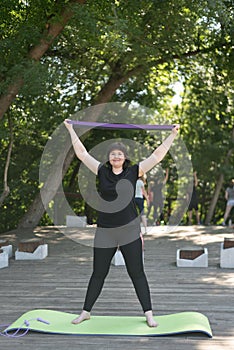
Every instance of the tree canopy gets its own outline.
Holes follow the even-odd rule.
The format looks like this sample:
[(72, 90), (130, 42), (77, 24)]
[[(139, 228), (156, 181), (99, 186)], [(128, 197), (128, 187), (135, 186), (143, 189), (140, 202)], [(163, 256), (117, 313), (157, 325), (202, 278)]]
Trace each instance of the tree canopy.
[[(233, 134), (234, 119), (233, 106), (233, 66), (234, 8), (232, 0), (208, 0), (204, 1), (172, 0), (115, 1), (105, 0), (91, 1), (59, 0), (2, 0), (0, 6), (1, 11), (0, 40), (0, 134), (1, 146), (0, 155), (1, 165), (0, 174), (3, 184), (0, 230), (5, 231), (17, 226), (34, 204), (34, 211), (38, 204), (35, 200), (39, 195), (38, 169), (43, 150), (51, 134), (66, 118), (83, 109), (96, 104), (111, 102), (126, 102), (148, 107), (156, 111), (155, 124), (159, 115), (168, 120), (181, 123), (181, 134), (191, 155), (191, 159), (199, 178), (199, 195), (203, 221), (218, 223), (222, 218), (225, 204), (224, 190), (229, 180), (234, 177)], [(75, 179), (78, 161), (70, 158), (63, 184), (69, 192), (78, 191)], [(89, 148), (109, 135), (98, 132), (89, 135), (85, 142)], [(40, 223), (45, 224), (49, 223), (48, 217), (42, 213)], [(77, 199), (82, 210), (84, 203)], [(175, 104), (175, 94), (180, 99)], [(144, 142), (153, 143), (145, 137)], [(179, 83), (180, 92), (175, 90)]]

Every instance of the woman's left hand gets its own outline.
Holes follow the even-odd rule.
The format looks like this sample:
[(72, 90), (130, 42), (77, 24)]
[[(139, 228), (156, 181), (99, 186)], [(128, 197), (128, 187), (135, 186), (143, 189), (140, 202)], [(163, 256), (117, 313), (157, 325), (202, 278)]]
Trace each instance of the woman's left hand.
[(173, 128), (172, 129), (172, 133), (177, 134), (180, 128), (180, 124), (175, 124)]

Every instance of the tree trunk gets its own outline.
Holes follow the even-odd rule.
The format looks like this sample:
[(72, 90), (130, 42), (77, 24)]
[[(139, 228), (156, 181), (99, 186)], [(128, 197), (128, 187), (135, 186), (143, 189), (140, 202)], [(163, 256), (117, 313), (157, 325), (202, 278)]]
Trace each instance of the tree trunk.
[(209, 225), (211, 223), (212, 217), (213, 217), (215, 208), (219, 197), (220, 191), (221, 191), (224, 179), (224, 175), (222, 174), (221, 173), (217, 181), (215, 191), (211, 201), (209, 207), (205, 220), (205, 225)]
[(8, 185), (8, 173), (10, 162), (11, 155), (12, 151), (13, 145), (14, 140), (12, 123), (10, 117), (8, 119), (10, 134), (10, 139), (7, 156), (4, 172), (4, 177), (3, 181), (4, 185), (3, 192), (0, 197), (0, 207), (1, 207), (5, 199), (9, 194), (10, 193), (10, 189)]
[[(58, 174), (56, 168), (60, 167), (63, 161), (64, 155), (62, 151), (60, 155), (55, 162), (55, 166), (48, 177), (41, 191), (43, 191), (43, 197), (44, 201), (42, 203), (41, 192), (38, 193), (35, 198), (25, 215), (21, 219), (18, 224), (18, 228), (33, 228), (37, 226), (47, 207), (50, 202), (55, 196), (61, 182), (61, 178)], [(68, 169), (74, 157), (74, 152), (72, 148), (68, 153), (68, 154), (64, 162), (63, 168), (63, 172), (62, 177), (64, 176)]]
[(120, 72), (121, 68), (120, 69), (119, 64), (118, 61), (113, 69), (113, 72), (108, 81), (103, 87), (98, 94), (96, 99), (94, 100), (94, 104), (101, 104), (110, 101), (113, 96), (118, 88), (131, 77), (138, 74), (141, 70), (141, 66), (136, 67), (136, 68), (129, 71), (125, 74), (121, 74)]
[[(77, 3), (84, 4), (86, 0), (72, 0), (62, 12), (60, 18), (60, 20), (56, 23), (47, 24), (47, 28), (43, 38), (40, 40), (39, 44), (34, 47), (29, 51), (28, 56), (30, 60), (38, 61), (45, 53), (51, 45), (55, 39), (62, 31), (67, 23), (73, 15), (73, 13), (70, 5)], [(23, 86), (24, 82), (22, 78), (18, 76), (12, 84), (8, 88), (7, 93), (0, 97), (0, 120), (3, 118), (4, 114), (8, 109), (15, 98), (19, 92), (20, 88)]]

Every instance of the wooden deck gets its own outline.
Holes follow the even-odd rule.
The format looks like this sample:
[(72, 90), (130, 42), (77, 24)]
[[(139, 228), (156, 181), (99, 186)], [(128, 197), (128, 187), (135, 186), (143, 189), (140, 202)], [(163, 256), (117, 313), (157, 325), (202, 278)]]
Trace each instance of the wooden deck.
[[(119, 349), (138, 350), (150, 349), (171, 350), (221, 350), (234, 348), (234, 269), (223, 269), (219, 268), (220, 243), (226, 237), (233, 237), (234, 230), (230, 228), (194, 226), (180, 226), (174, 232), (166, 233), (163, 227), (153, 227), (145, 238), (145, 268), (150, 286), (155, 314), (166, 314), (187, 311), (197, 311), (203, 313), (209, 318), (213, 333), (212, 339), (202, 335), (185, 335), (169, 337), (120, 337), (51, 335), (30, 332), (24, 337), (17, 339), (0, 337), (0, 349), (9, 350), (33, 349), (40, 350), (80, 349), (91, 350)], [(79, 313), (83, 303), (88, 280), (92, 270), (92, 249), (89, 245), (93, 228), (81, 229), (87, 236), (85, 241), (88, 245), (78, 243), (70, 239), (54, 227), (37, 228), (34, 233), (26, 232), (12, 232), (0, 235), (0, 239), (9, 238), (16, 250), (18, 240), (37, 236), (43, 237), (49, 245), (49, 256), (43, 261), (16, 261), (12, 257), (9, 268), (0, 269), (0, 280), (1, 303), (0, 324), (11, 323), (22, 314), (30, 309), (41, 308), (53, 309), (68, 312)], [(141, 315), (142, 312), (131, 283), (124, 267), (112, 266), (110, 273), (107, 278), (104, 289), (93, 310), (93, 315)], [(207, 246), (209, 254), (209, 268), (176, 268), (176, 249), (196, 245)]]

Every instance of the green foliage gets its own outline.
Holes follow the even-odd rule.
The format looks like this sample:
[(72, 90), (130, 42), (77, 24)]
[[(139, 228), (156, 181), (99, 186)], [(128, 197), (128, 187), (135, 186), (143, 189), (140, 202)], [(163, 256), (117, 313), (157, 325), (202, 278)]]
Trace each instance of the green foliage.
[[(181, 133), (191, 156), (194, 167), (198, 172), (200, 200), (204, 216), (209, 206), (218, 176), (222, 172), (225, 177), (225, 184), (233, 174), (234, 155), (225, 163), (226, 156), (233, 147), (231, 136), (234, 123), (233, 114), (233, 22), (233, 2), (217, 0), (198, 1), (184, 0), (147, 0), (137, 1), (89, 0), (85, 5), (73, 4), (69, 1), (35, 0), (2, 0), (0, 6), (1, 13), (0, 36), (0, 95), (4, 95), (10, 85), (20, 77), (25, 83), (8, 111), (14, 125), (14, 145), (8, 177), (11, 192), (4, 202), (1, 212), (0, 231), (5, 231), (17, 226), (17, 222), (28, 209), (38, 191), (38, 170), (43, 149), (50, 135), (63, 120), (77, 111), (92, 105), (99, 93), (111, 79), (115, 81), (122, 79), (121, 83), (116, 89), (111, 101), (127, 102), (142, 105), (155, 110), (155, 124), (158, 116), (172, 122), (181, 122)], [(74, 15), (61, 33), (56, 39), (38, 63), (29, 59), (29, 53), (32, 48), (39, 44), (50, 26), (61, 20), (61, 12), (67, 5), (73, 10)], [(1, 164), (5, 165), (9, 140), (8, 124), (4, 118), (0, 123), (0, 138), (1, 142), (0, 157)], [(76, 183), (77, 161), (74, 161), (64, 179), (64, 187), (69, 191), (75, 192), (79, 190)], [(98, 131), (87, 136), (85, 142), (88, 149), (112, 135)], [(182, 103), (174, 106), (172, 99), (175, 93), (174, 86), (177, 81), (183, 83)], [(222, 215), (225, 203), (223, 196), (223, 187), (213, 221), (217, 222)], [(138, 139), (153, 148), (154, 140), (138, 132), (132, 132), (131, 139)], [(162, 165), (171, 167), (171, 181), (177, 180), (172, 160), (168, 158)], [(84, 203), (76, 199), (73, 206), (84, 210)], [(40, 223), (50, 223), (46, 214)], [(169, 195), (173, 196), (175, 187), (170, 186)], [(0, 178), (3, 179), (4, 165), (0, 170)]]

